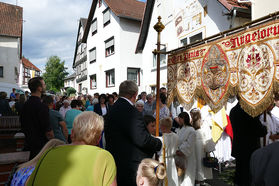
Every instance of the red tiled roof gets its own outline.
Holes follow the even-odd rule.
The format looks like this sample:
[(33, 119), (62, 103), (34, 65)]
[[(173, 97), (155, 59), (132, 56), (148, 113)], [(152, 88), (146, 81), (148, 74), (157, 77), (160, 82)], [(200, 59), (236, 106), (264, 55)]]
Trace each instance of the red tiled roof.
[(24, 57), (22, 59), (23, 66), (28, 68), (33, 69), (37, 71), (42, 71), (38, 68), (27, 59)]
[(135, 0), (104, 0), (107, 5), (109, 6), (113, 13), (120, 17), (133, 18), (131, 19), (139, 20), (141, 21), (143, 17), (144, 13), (145, 4), (146, 3)]
[(22, 7), (17, 6), (0, 2), (0, 35), (10, 36), (17, 37), (22, 37), (22, 27), (23, 15), (23, 11)]
[[(116, 16), (125, 18), (132, 19), (139, 21), (142, 21), (144, 14), (145, 3), (135, 0), (104, 0), (104, 1), (114, 14), (116, 14)], [(86, 43), (88, 35), (90, 28), (91, 22), (93, 19), (95, 13), (96, 7), (98, 3), (98, 0), (93, 0), (92, 3), (88, 17), (87, 22), (85, 29), (84, 34), (82, 41), (84, 43)]]
[(238, 0), (218, 0), (222, 5), (230, 11), (233, 7), (241, 8), (245, 9), (249, 9), (251, 7), (251, 3), (239, 3)]

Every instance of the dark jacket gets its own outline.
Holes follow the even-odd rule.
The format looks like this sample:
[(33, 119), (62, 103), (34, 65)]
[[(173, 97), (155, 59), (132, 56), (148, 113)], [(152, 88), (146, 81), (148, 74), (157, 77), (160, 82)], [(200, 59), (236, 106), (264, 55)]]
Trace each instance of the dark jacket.
[(46, 136), (46, 132), (51, 131), (51, 129), (49, 121), (49, 111), (48, 107), (44, 104), (42, 103), (40, 98), (36, 96), (31, 96), (25, 103), (22, 110), (20, 117), (21, 126), (22, 130), (25, 135), (25, 141), (24, 148), (26, 151), (30, 151), (30, 159), (31, 159), (36, 156), (43, 147), (47, 142), (48, 140)]
[(8, 116), (13, 115), (13, 113), (11, 109), (7, 100), (5, 99), (0, 99), (0, 115), (4, 116)]
[(22, 110), (24, 105), (24, 103), (16, 102), (15, 105), (16, 113), (17, 111), (18, 115), (21, 115)]
[(232, 156), (236, 158), (236, 165), (235, 180), (234, 180), (237, 185), (242, 186), (250, 185), (250, 177), (249, 173), (250, 159), (252, 153), (260, 147), (260, 138), (266, 135), (267, 131), (266, 127), (262, 125), (258, 117), (253, 118), (249, 115), (241, 108), (239, 103), (230, 111), (230, 120), (232, 125), (233, 133)]
[(119, 186), (125, 186), (127, 185), (132, 186), (136, 186), (136, 175), (138, 167), (143, 158), (151, 158), (155, 152), (160, 150), (162, 145), (161, 141), (151, 136), (148, 131), (144, 124), (144, 120), (140, 112), (126, 100), (120, 97), (113, 106), (106, 118), (105, 123), (105, 128), (106, 148), (113, 156), (115, 160), (117, 168), (117, 181)]
[(230, 115), (230, 120), (232, 125), (234, 137), (233, 139), (232, 150), (232, 156), (237, 158), (237, 157), (248, 153), (250, 156), (256, 149), (260, 148), (260, 137), (266, 136), (267, 132), (266, 127), (262, 125), (259, 119), (259, 116), (254, 118), (249, 115), (241, 108), (239, 103), (231, 110)]
[(263, 148), (257, 150), (252, 154), (251, 159), (251, 163), (250, 167), (252, 178), (252, 185), (259, 186), (278, 186), (279, 184), (279, 178), (276, 173), (278, 169), (279, 165), (279, 160), (278, 156), (279, 152), (279, 142), (275, 142)]
[[(100, 115), (101, 117), (103, 115), (102, 112), (101, 106), (99, 102), (98, 104), (94, 105), (94, 112)], [(108, 109), (106, 104), (105, 103), (106, 107), (107, 113), (108, 111)]]

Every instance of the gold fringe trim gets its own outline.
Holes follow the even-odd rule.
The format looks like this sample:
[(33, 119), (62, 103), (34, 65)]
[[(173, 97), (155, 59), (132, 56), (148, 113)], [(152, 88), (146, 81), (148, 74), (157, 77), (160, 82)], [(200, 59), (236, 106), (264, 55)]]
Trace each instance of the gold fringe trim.
[(174, 100), (175, 95), (176, 97), (176, 88), (172, 89), (174, 90), (169, 91), (167, 101), (167, 108), (168, 106), (169, 108)]
[(239, 93), (239, 102), (242, 109), (251, 116), (254, 117), (256, 117), (261, 114), (274, 102), (273, 95), (273, 89), (274, 83), (271, 88), (265, 97), (267, 98), (262, 99), (262, 101), (256, 105), (257, 106), (252, 105), (243, 99), (241, 95)]
[(273, 85), (273, 89), (274, 93), (277, 92), (279, 92), (279, 81), (277, 80), (275, 80)]
[(233, 96), (239, 95), (239, 102), (243, 110), (250, 115), (250, 116), (255, 117), (263, 113), (274, 101), (274, 95), (273, 97), (274, 92), (279, 92), (279, 81), (274, 78), (271, 87), (269, 91), (265, 96), (265, 98), (261, 100), (258, 104), (254, 105), (248, 102), (242, 97), (241, 96), (240, 91), (238, 85), (236, 86), (231, 85), (230, 82), (225, 93), (224, 93), (223, 97), (217, 104), (212, 101), (207, 95), (205, 91), (202, 86), (197, 86), (195, 92), (194, 90), (194, 95), (190, 101), (189, 102), (185, 102), (185, 100), (176, 87), (172, 90), (168, 90), (168, 95), (167, 104), (168, 108), (174, 100), (175, 96), (176, 97), (180, 103), (186, 110), (190, 110), (193, 106), (195, 99), (200, 98), (204, 100), (214, 113), (216, 113), (220, 110), (221, 110), (223, 106), (227, 104), (229, 98)]
[(229, 97), (236, 95), (236, 92), (234, 87), (229, 84), (226, 91), (225, 92), (223, 96), (218, 102), (217, 104), (212, 101), (208, 96), (202, 87), (197, 90), (197, 98), (199, 97), (204, 100), (205, 100), (206, 103), (214, 113), (216, 113), (222, 109), (224, 105), (228, 102)]

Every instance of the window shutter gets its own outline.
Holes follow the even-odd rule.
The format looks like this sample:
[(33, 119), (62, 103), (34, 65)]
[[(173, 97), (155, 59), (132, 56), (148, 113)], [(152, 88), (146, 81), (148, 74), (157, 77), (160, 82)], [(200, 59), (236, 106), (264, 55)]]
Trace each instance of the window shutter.
[(114, 38), (112, 38), (112, 39), (108, 41), (105, 43), (105, 47), (106, 49), (114, 45)]
[(96, 60), (96, 49), (93, 49), (92, 54), (92, 60)]
[(94, 60), (96, 60), (96, 48), (92, 48), (94, 49), (90, 50), (89, 54), (89, 58), (90, 62)]
[(104, 24), (108, 22), (110, 19), (110, 11), (108, 8), (108, 10), (104, 12), (103, 17), (103, 22)]
[(97, 29), (97, 20), (94, 20), (92, 24), (92, 32), (95, 32)]

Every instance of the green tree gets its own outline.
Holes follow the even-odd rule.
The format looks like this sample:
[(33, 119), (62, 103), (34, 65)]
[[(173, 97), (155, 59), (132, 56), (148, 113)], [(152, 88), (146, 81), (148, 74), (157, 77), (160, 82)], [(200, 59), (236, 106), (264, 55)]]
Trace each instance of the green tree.
[(43, 74), (44, 82), (45, 80), (47, 90), (51, 90), (56, 92), (60, 91), (61, 88), (64, 87), (64, 79), (68, 74), (64, 65), (65, 63), (65, 61), (61, 61), (61, 59), (57, 56), (53, 56), (49, 57), (47, 62), (45, 66), (45, 73)]
[(70, 87), (65, 91), (67, 92), (67, 96), (71, 96), (69, 95), (74, 94), (76, 93), (76, 90), (74, 88)]

